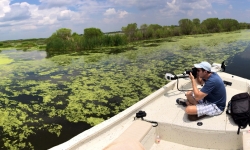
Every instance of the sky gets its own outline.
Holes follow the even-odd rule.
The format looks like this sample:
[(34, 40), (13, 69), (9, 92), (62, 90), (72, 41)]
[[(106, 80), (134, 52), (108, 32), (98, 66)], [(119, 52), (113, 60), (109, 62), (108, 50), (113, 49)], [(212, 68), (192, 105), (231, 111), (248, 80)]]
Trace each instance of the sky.
[(240, 22), (245, 22), (250, 23), (250, 0), (0, 0), (0, 41), (7, 40), (25, 39), (34, 38), (47, 38), (58, 29), (63, 28), (68, 28), (79, 34), (83, 34), (84, 29), (92, 27), (98, 28), (105, 32), (119, 31), (130, 23), (137, 23), (138, 29), (143, 24), (178, 25), (178, 20), (186, 18), (191, 19), (198, 18), (202, 21), (208, 18), (217, 18), (221, 19), (226, 18), (236, 19)]

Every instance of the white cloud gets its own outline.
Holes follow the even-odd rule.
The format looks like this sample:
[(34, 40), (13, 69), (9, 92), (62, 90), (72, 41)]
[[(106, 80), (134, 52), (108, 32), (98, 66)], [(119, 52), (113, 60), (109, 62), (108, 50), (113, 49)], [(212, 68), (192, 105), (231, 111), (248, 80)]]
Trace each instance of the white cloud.
[[(136, 0), (108, 0), (111, 2), (115, 4), (123, 5), (128, 6), (132, 6), (138, 3), (140, 1)], [(148, 3), (146, 2), (148, 1), (144, 0), (145, 3)]]
[(9, 12), (11, 9), (9, 5), (10, 4), (10, 0), (1, 0), (0, 5), (0, 17), (4, 17), (5, 15), (5, 13)]
[(155, 8), (162, 8), (162, 7), (165, 3), (166, 1), (170, 1), (168, 0), (109, 0), (110, 2), (115, 4), (119, 6), (134, 7), (142, 11), (143, 11)]
[(129, 13), (126, 11), (118, 10), (117, 12), (114, 8), (110, 8), (106, 10), (104, 14), (106, 16), (112, 16), (110, 15), (115, 16), (117, 16), (119, 18), (123, 18)]
[(212, 3), (224, 4), (228, 4), (228, 0), (208, 0)]
[(126, 11), (120, 11), (118, 12), (119, 18), (124, 18), (127, 14), (128, 16), (128, 12)]
[[(1, 35), (0, 40), (4, 39), (17, 38), (16, 34), (20, 32), (20, 36), (28, 37), (28, 32), (32, 35), (39, 37), (43, 36), (47, 37), (60, 28), (70, 28), (74, 32), (82, 33), (84, 28), (93, 27), (99, 28), (104, 32), (120, 30), (122, 26), (125, 26), (130, 23), (137, 23), (139, 27), (143, 23), (149, 24), (172, 25), (178, 24), (179, 19), (187, 18), (191, 19), (196, 18), (203, 20), (212, 16), (222, 18), (224, 17), (229, 18), (231, 17), (241, 19), (247, 23), (249, 19), (250, 10), (242, 11), (238, 13), (233, 12), (237, 10), (226, 0), (35, 0), (34, 3), (41, 1), (37, 4), (30, 4), (26, 2), (11, 4), (16, 0), (0, 0), (0, 29)], [(249, 4), (249, 2), (240, 2), (239, 4)], [(214, 4), (219, 7), (213, 8)], [(231, 13), (226, 12), (226, 10), (230, 11)], [(223, 8), (219, 6), (223, 4)], [(233, 10), (229, 10), (230, 6)], [(40, 33), (38, 34), (32, 34), (30, 33)]]
[(232, 5), (228, 5), (230, 6), (228, 7), (229, 9), (233, 9)]
[(5, 21), (20, 20), (24, 20), (30, 18), (31, 15), (29, 11), (29, 4), (25, 2), (21, 3), (16, 3), (12, 5), (10, 5), (10, 11), (5, 13), (4, 17), (2, 17), (1, 16), (0, 21)]
[(201, 11), (209, 9), (213, 8), (212, 7), (211, 2), (210, 2), (206, 0), (167, 0), (163, 8), (160, 9), (161, 14), (174, 17), (172, 16), (187, 14), (188, 16), (192, 16), (195, 12), (196, 11)]
[(73, 12), (70, 10), (62, 10), (59, 15), (58, 17), (57, 15), (57, 19), (60, 21), (61, 20), (71, 20), (73, 16), (74, 12)]
[(83, 0), (85, 1), (80, 1), (77, 5), (77, 10), (81, 12), (85, 12), (89, 14), (93, 14), (102, 13), (108, 9), (110, 8), (114, 8), (114, 6), (110, 4), (105, 1), (88, 0), (87, 0)]
[(33, 25), (23, 25), (21, 26), (20, 26), (19, 30), (33, 30), (37, 29), (37, 26)]
[(115, 9), (114, 8), (110, 8), (106, 10), (104, 14), (105, 16), (114, 15), (117, 13)]
[(42, 4), (38, 7), (41, 9), (51, 8), (56, 7), (64, 7), (74, 5), (75, 5), (81, 0), (39, 0), (41, 3)]
[(207, 14), (211, 15), (213, 13), (210, 11), (208, 11)]

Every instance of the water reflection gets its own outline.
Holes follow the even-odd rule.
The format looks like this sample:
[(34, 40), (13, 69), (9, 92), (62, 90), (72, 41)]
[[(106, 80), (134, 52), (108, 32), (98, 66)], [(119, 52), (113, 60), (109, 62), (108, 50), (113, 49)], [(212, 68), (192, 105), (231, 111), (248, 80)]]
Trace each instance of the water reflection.
[(231, 74), (239, 76), (245, 78), (250, 79), (250, 65), (249, 67), (250, 61), (250, 44), (244, 51), (239, 53), (232, 57), (228, 60), (229, 63), (226, 68), (226, 72), (230, 73)]
[(44, 51), (32, 50), (34, 51), (24, 51), (18, 50), (12, 49), (14, 50), (6, 50), (2, 51), (1, 55), (2, 54), (8, 56), (10, 58), (15, 60), (16, 61), (22, 61), (35, 60), (39, 60), (44, 59), (47, 55), (48, 54)]

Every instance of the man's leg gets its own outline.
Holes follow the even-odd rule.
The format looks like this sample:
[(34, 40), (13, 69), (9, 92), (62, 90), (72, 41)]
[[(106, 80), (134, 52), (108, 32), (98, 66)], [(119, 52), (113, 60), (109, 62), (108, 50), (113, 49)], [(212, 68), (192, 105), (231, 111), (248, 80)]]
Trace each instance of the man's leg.
[(195, 105), (190, 105), (186, 107), (185, 112), (189, 115), (197, 115), (197, 106)]
[(187, 105), (197, 105), (198, 103), (195, 99), (193, 95), (193, 92), (192, 91), (188, 91), (186, 94), (187, 101)]
[(198, 117), (197, 113), (198, 115), (197, 106), (195, 105), (190, 105), (192, 106), (187, 106), (185, 111), (188, 115), (188, 119), (191, 121), (196, 121), (205, 117), (207, 116), (205, 115)]

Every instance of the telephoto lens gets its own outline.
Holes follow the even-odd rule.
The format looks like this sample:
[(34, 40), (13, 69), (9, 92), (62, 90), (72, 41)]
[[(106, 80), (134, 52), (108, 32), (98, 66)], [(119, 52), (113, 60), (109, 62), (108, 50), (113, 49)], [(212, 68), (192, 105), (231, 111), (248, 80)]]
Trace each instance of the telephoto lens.
[(190, 73), (191, 72), (195, 79), (196, 77), (197, 79), (197, 68), (192, 68), (192, 70), (187, 70), (186, 73), (187, 74), (189, 75)]

